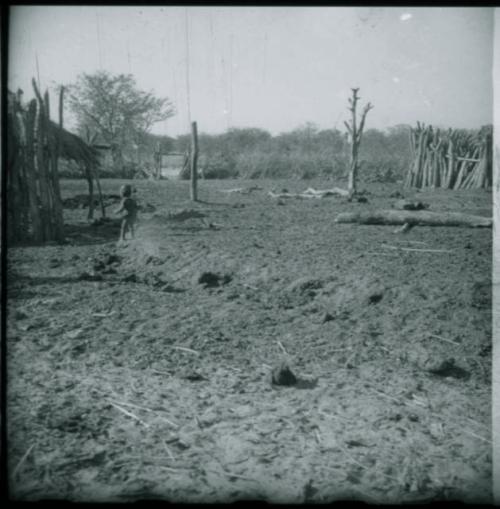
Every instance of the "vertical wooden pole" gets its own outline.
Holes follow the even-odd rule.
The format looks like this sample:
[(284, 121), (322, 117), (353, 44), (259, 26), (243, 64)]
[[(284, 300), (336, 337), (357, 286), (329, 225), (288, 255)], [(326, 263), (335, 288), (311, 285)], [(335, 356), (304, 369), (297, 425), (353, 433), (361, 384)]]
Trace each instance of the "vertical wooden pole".
[(31, 222), (32, 236), (33, 240), (37, 243), (43, 241), (43, 237), (42, 220), (40, 212), (40, 204), (37, 187), (37, 182), (38, 176), (35, 161), (36, 157), (35, 148), (35, 137), (37, 109), (38, 106), (36, 98), (29, 103), (25, 124), (26, 128), (26, 164), (25, 168), (26, 180), (29, 192), (29, 205)]
[(56, 227), (55, 223), (54, 202), (54, 191), (52, 183), (52, 168), (54, 148), (50, 134), (50, 100), (48, 90), (46, 90), (43, 97), (44, 99), (44, 121), (43, 125), (44, 137), (44, 159), (45, 165), (46, 187), (47, 199), (46, 197), (47, 209), (47, 216), (49, 227), (48, 237), (47, 240), (54, 240)]
[(155, 177), (158, 181), (161, 177), (161, 162), (162, 158), (161, 153), (161, 145), (159, 141), (158, 141), (155, 146), (154, 158), (155, 170)]
[(99, 176), (98, 174), (99, 168), (97, 164), (96, 165), (92, 165), (91, 170), (95, 179), (98, 192), (100, 206), (101, 208), (101, 214), (104, 219), (106, 216), (106, 212), (103, 199)]
[(492, 179), (493, 175), (493, 137), (491, 132), (486, 133), (486, 146), (485, 151), (486, 161), (485, 176), (482, 183), (482, 187), (488, 188), (493, 185)]
[(63, 125), (64, 99), (64, 87), (61, 86), (59, 96), (59, 123), (57, 133), (57, 137), (55, 145), (55, 153), (53, 171), (53, 182), (55, 198), (56, 228), (56, 240), (61, 241), (64, 239), (64, 228), (63, 211), (60, 188), (58, 168), (58, 163), (61, 152)]
[(191, 125), (191, 158), (190, 162), (191, 164), (190, 171), (191, 169), (191, 193), (190, 193), (192, 201), (197, 201), (197, 170), (198, 148), (197, 123), (194, 120)]
[(94, 204), (93, 181), (93, 176), (91, 167), (91, 163), (85, 162), (84, 165), (84, 169), (88, 183), (89, 191), (88, 215), (87, 219), (89, 220), (93, 219), (94, 209)]
[(46, 145), (45, 110), (44, 102), (35, 85), (35, 90), (38, 100), (38, 114), (35, 125), (36, 129), (36, 135), (35, 137), (37, 150), (36, 151), (36, 163), (38, 175), (40, 206), (40, 211), (42, 222), (42, 243), (50, 239), (52, 231), (50, 219), (50, 207), (49, 200), (48, 181)]

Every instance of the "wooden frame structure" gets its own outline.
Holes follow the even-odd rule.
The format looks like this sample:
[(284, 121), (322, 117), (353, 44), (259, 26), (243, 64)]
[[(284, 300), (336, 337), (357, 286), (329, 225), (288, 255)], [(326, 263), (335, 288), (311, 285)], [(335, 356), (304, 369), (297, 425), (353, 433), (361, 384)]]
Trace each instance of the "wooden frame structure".
[(94, 167), (99, 163), (93, 150), (78, 137), (63, 129), (63, 107), (64, 89), (61, 88), (59, 96), (59, 124), (50, 121), (49, 95), (47, 90), (42, 97), (34, 79), (32, 83), (36, 98), (31, 100), (25, 108), (22, 104), (22, 92), (8, 94), (7, 165), (7, 239), (12, 242), (28, 242), (43, 243), (49, 241), (64, 241), (63, 213), (59, 183), (58, 162), (60, 157), (74, 160), (86, 167)]

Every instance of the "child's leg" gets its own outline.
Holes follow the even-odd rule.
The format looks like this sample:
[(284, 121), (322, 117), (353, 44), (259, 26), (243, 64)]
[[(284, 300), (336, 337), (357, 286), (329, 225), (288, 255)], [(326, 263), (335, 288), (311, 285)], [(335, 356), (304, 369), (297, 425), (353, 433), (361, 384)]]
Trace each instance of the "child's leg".
[(127, 220), (125, 219), (123, 219), (121, 224), (120, 239), (121, 241), (125, 240), (125, 236), (127, 229)]

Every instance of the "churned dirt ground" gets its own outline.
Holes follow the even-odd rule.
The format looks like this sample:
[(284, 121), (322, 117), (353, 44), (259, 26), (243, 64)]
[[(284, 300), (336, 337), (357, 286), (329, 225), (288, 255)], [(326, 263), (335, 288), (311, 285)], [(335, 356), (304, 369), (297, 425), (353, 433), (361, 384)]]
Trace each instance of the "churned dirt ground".
[[(142, 209), (136, 240), (117, 246), (119, 224), (112, 214), (116, 201), (109, 196), (108, 215), (116, 220), (89, 225), (76, 196), (87, 192), (82, 181), (62, 181), (65, 210), (67, 244), (8, 249), (8, 454), (11, 497), (26, 500), (45, 498), (84, 501), (118, 501), (156, 498), (179, 502), (227, 502), (239, 499), (295, 503), (358, 499), (378, 503), (439, 500), (491, 501), (491, 229), (420, 227), (395, 235), (393, 226), (367, 226), (333, 223), (339, 212), (392, 206), (397, 186), (368, 186), (367, 203), (349, 202), (339, 197), (275, 200), (266, 192), (332, 188), (332, 182), (300, 181), (200, 181), (198, 204), (190, 203), (188, 182), (134, 182)], [(408, 197), (428, 202), (432, 211), (448, 210), (491, 216), (491, 195), (483, 190), (404, 193)], [(280, 364), (287, 364), (298, 380), (291, 386), (270, 383)], [(104, 193), (117, 194), (120, 181), (103, 181)], [(233, 188), (246, 188), (247, 193), (223, 192)]]

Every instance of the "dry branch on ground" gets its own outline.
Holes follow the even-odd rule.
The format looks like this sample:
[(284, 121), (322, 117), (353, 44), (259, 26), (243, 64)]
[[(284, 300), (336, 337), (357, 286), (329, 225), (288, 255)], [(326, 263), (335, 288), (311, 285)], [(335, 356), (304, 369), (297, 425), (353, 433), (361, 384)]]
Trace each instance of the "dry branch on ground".
[(375, 210), (339, 214), (335, 220), (336, 223), (353, 223), (383, 225), (398, 225), (443, 226), (484, 227), (492, 227), (492, 218), (470, 215), (462, 213), (450, 212), (410, 211), (402, 210)]

